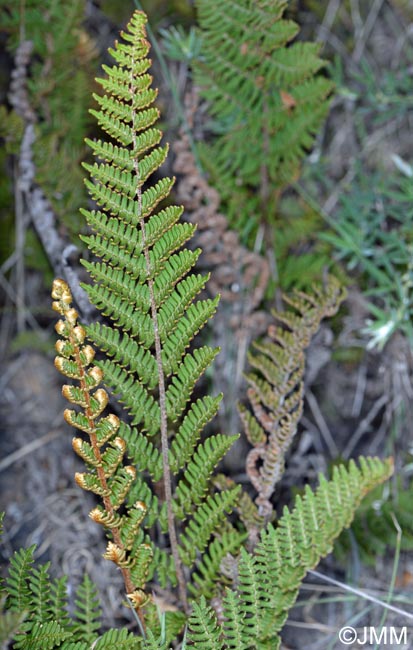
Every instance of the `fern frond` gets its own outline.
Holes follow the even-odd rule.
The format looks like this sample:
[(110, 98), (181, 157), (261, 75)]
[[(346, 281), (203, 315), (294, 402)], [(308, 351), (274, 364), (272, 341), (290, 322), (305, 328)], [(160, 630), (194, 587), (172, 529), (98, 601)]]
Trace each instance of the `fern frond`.
[(223, 601), (223, 611), (225, 619), (225, 624), (226, 648), (233, 650), (245, 650), (248, 646), (244, 631), (244, 625), (245, 615), (239, 595), (232, 591), (227, 591), (227, 592)]
[(89, 644), (93, 643), (97, 637), (97, 632), (100, 628), (101, 608), (96, 588), (86, 573), (81, 584), (78, 586), (75, 597), (74, 626), (74, 630), (79, 641), (83, 641)]
[(144, 430), (148, 432), (148, 435), (153, 435), (159, 431), (160, 421), (160, 414), (159, 405), (148, 391), (141, 385), (136, 380), (133, 375), (129, 373), (117, 364), (111, 360), (106, 360), (98, 365), (103, 371), (106, 383), (112, 389), (114, 393), (120, 395), (119, 401), (125, 404), (126, 409), (133, 415), (132, 425), (142, 424)]
[(193, 403), (184, 418), (171, 445), (170, 452), (170, 464), (173, 472), (177, 473), (179, 469), (187, 464), (199, 440), (200, 433), (206, 425), (216, 414), (222, 399), (222, 394), (217, 397), (213, 398), (206, 396)]
[(275, 529), (271, 524), (261, 534), (261, 538), (253, 554), (242, 550), (239, 562), (236, 586), (232, 589), (227, 589), (223, 602), (224, 621), (220, 625), (215, 614), (203, 598), (194, 607), (193, 613), (189, 620), (190, 640), (196, 643), (196, 647), (249, 650), (253, 648), (277, 650), (280, 646), (279, 632), (286, 620), (288, 611), (296, 600), (301, 582), (308, 570), (315, 567), (321, 558), (330, 552), (334, 541), (344, 528), (350, 524), (357, 506), (367, 493), (393, 473), (393, 460), (382, 461), (376, 458), (360, 458), (359, 467), (351, 460), (347, 468), (340, 466), (334, 468), (332, 481), (328, 481), (321, 475), (319, 487), (314, 492), (308, 487), (304, 496), (297, 498), (295, 505), (291, 511), (286, 508)]
[(31, 572), (30, 581), (30, 588), (32, 592), (32, 599), (31, 608), (33, 613), (32, 615), (35, 621), (44, 622), (51, 619), (50, 606), (50, 598), (51, 590), (49, 570), (50, 563), (46, 563), (38, 568), (33, 568)]
[[(217, 140), (213, 150), (219, 157), (219, 167), (225, 159), (240, 179), (250, 175), (249, 183), (255, 184), (259, 176), (259, 164), (268, 165), (271, 180), (280, 185), (282, 177), (292, 173), (302, 157), (303, 149), (309, 147), (328, 106), (326, 99), (332, 88), (330, 81), (313, 75), (326, 63), (318, 57), (320, 47), (314, 43), (291, 42), (298, 30), (297, 24), (282, 18), (287, 3), (282, 0), (269, 4), (263, 1), (250, 5), (244, 0), (234, 8), (231, 3), (221, 4), (217, 1), (197, 0), (198, 18), (203, 35), (202, 60), (196, 65), (196, 79), (209, 103), (212, 114), (223, 121), (231, 117), (231, 128)], [(248, 150), (248, 145), (241, 135), (246, 132), (252, 134), (261, 154), (252, 156)], [(290, 127), (292, 134), (297, 130), (300, 136), (280, 148), (286, 127)], [(267, 129), (271, 135), (268, 150), (264, 147), (263, 129)], [(281, 99), (287, 94), (293, 98), (290, 109)], [(307, 126), (300, 132), (303, 115)], [(235, 155), (234, 161), (229, 157), (232, 151)]]
[(145, 434), (131, 427), (123, 422), (121, 422), (119, 433), (129, 446), (132, 461), (140, 471), (148, 471), (154, 481), (160, 480), (162, 473), (162, 461), (160, 453), (156, 446), (151, 442)]
[(208, 437), (204, 444), (199, 446), (189, 462), (176, 488), (176, 498), (174, 502), (174, 508), (177, 515), (182, 518), (191, 512), (193, 505), (199, 505), (202, 501), (205, 495), (212, 472), (220, 460), (230, 448), (238, 436), (225, 436), (221, 434)]
[(342, 466), (334, 467), (332, 480), (328, 481), (321, 475), (319, 487), (314, 493), (307, 488), (304, 497), (297, 500), (294, 508), (291, 512), (285, 511), (276, 529), (270, 526), (263, 534), (255, 552), (261, 565), (263, 585), (273, 585), (269, 596), (267, 621), (262, 629), (263, 636), (271, 638), (276, 635), (285, 622), (288, 610), (298, 594), (299, 585), (306, 572), (317, 565), (320, 559), (331, 551), (333, 543), (342, 530), (350, 525), (356, 509), (364, 496), (377, 485), (387, 479), (393, 473), (393, 464), (391, 460), (383, 462), (376, 458), (359, 458), (360, 468), (351, 460), (348, 469)]
[(154, 358), (150, 351), (138, 345), (136, 341), (126, 333), (122, 333), (117, 329), (99, 323), (95, 323), (88, 326), (88, 335), (95, 345), (101, 348), (110, 357), (122, 367), (128, 367), (138, 378), (141, 383), (148, 386), (151, 390), (156, 384), (156, 363)]
[(190, 629), (189, 640), (200, 650), (223, 650), (223, 646), (220, 639), (221, 635), (216, 615), (212, 608), (208, 606), (204, 597), (201, 597), (199, 604), (195, 601), (192, 613), (189, 619), (189, 625)]
[(63, 628), (68, 629), (70, 621), (67, 608), (68, 606), (68, 597), (67, 576), (64, 576), (58, 579), (54, 579), (51, 583), (50, 592), (50, 618), (60, 624)]
[[(259, 221), (272, 223), (280, 191), (294, 179), (328, 110), (333, 84), (327, 79), (316, 74), (326, 63), (319, 57), (320, 47), (315, 43), (291, 42), (299, 30), (294, 22), (282, 18), (288, 4), (283, 0), (249, 2), (245, 0), (238, 2), (211, 0), (197, 0), (196, 4), (202, 38), (201, 55), (194, 65), (196, 83), (209, 104), (209, 110), (215, 121), (216, 135), (211, 145), (201, 147), (202, 162), (220, 193), (235, 227), (247, 230), (254, 237)], [(260, 218), (251, 223), (251, 214), (257, 214)], [(254, 154), (250, 151), (254, 141)]]
[(14, 553), (10, 560), (8, 576), (5, 584), (7, 592), (9, 596), (9, 608), (11, 611), (22, 612), (26, 610), (30, 611), (32, 600), (32, 593), (29, 584), (29, 578), (34, 560), (33, 556), (35, 547), (34, 545), (26, 549), (20, 549)]
[(154, 554), (154, 565), (157, 579), (162, 588), (166, 588), (168, 584), (177, 587), (177, 578), (173, 559), (169, 553), (162, 549), (156, 546)]
[(179, 367), (179, 375), (174, 376), (170, 384), (166, 393), (166, 408), (168, 416), (174, 423), (181, 414), (192, 395), (193, 390), (196, 383), (210, 365), (219, 351), (219, 347), (214, 349), (207, 346), (194, 350), (193, 354), (186, 354)]
[(242, 549), (238, 570), (239, 578), (239, 593), (242, 594), (241, 598), (240, 609), (244, 624), (243, 635), (245, 640), (248, 640), (246, 645), (253, 643), (255, 639), (260, 638), (261, 619), (263, 606), (267, 600), (267, 595), (265, 591), (265, 585), (261, 579), (256, 558)]
[(248, 440), (253, 446), (247, 457), (246, 466), (249, 477), (258, 494), (256, 502), (259, 507), (259, 514), (268, 518), (272, 511), (270, 498), (283, 472), (285, 456), (297, 429), (297, 425), (302, 412), (302, 402), (304, 391), (305, 350), (323, 318), (336, 312), (345, 294), (338, 281), (330, 277), (325, 286), (314, 287), (314, 296), (299, 292), (283, 297), (290, 309), (280, 312), (272, 312), (278, 324), (268, 327), (269, 341), (254, 343), (255, 353), (249, 353), (249, 362), (254, 370), (245, 376), (249, 387), (247, 392), (251, 411), (241, 404), (239, 411)]
[(116, 650), (141, 650), (143, 647), (142, 640), (138, 638), (131, 632), (125, 629), (111, 629), (106, 632), (99, 638), (94, 646), (95, 650), (110, 650), (116, 648)]
[(214, 299), (200, 300), (190, 305), (185, 316), (177, 323), (174, 331), (170, 333), (169, 338), (164, 342), (163, 353), (163, 361), (166, 375), (177, 371), (178, 364), (185, 351), (195, 336), (203, 327), (216, 311), (219, 300), (218, 296)]
[(218, 584), (224, 580), (221, 571), (221, 564), (228, 554), (236, 555), (246, 538), (246, 534), (231, 529), (229, 532), (224, 532), (222, 536), (215, 538), (209, 545), (207, 549), (203, 554), (200, 562), (198, 563), (196, 572), (193, 575), (193, 580), (189, 587), (191, 594), (196, 598), (199, 594), (203, 594), (206, 598), (211, 598)]
[(187, 566), (192, 566), (195, 560), (197, 552), (202, 553), (207, 545), (208, 541), (213, 533), (224, 519), (224, 513), (230, 511), (234, 506), (239, 495), (240, 485), (232, 490), (209, 496), (204, 503), (197, 508), (194, 514), (181, 537), (180, 551), (182, 560)]
[(36, 621), (30, 630), (30, 633), (23, 639), (19, 641), (14, 647), (23, 650), (53, 650), (61, 645), (64, 641), (72, 636), (71, 632), (66, 631), (59, 623), (55, 621), (44, 622)]

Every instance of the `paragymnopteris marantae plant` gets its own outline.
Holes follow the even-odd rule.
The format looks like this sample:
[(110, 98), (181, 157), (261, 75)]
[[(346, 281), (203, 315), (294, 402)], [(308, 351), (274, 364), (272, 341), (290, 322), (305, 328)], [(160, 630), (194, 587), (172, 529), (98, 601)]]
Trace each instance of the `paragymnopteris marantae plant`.
[[(104, 316), (104, 321), (81, 326), (67, 283), (56, 279), (53, 288), (53, 307), (61, 316), (56, 327), (59, 336), (55, 366), (73, 382), (62, 387), (65, 397), (76, 407), (65, 410), (65, 419), (79, 432), (73, 440), (73, 449), (85, 462), (87, 470), (76, 475), (76, 482), (101, 500), (89, 515), (106, 529), (108, 540), (105, 557), (113, 561), (122, 573), (129, 604), (135, 611), (140, 630), (135, 634), (122, 630), (110, 630), (98, 640), (93, 589), (85, 581), (74, 618), (67, 615), (64, 582), (48, 584), (47, 569), (32, 570), (30, 552), (20, 553), (12, 562), (7, 590), (11, 611), (27, 613), (16, 637), (16, 648), (82, 650), (89, 648), (169, 648), (180, 641), (185, 627), (185, 646), (215, 650), (280, 647), (279, 632), (307, 571), (331, 550), (334, 539), (350, 522), (363, 495), (391, 474), (392, 462), (368, 459), (336, 469), (330, 482), (323, 477), (316, 493), (307, 488), (291, 512), (286, 509), (276, 528), (268, 524), (240, 486), (213, 479), (213, 470), (237, 437), (220, 434), (205, 436), (202, 430), (218, 411), (221, 396), (193, 398), (194, 387), (218, 352), (207, 345), (193, 349), (192, 340), (216, 310), (218, 299), (196, 299), (208, 278), (191, 271), (201, 251), (184, 248), (196, 227), (179, 221), (183, 210), (167, 201), (174, 179), (154, 177), (167, 155), (167, 146), (160, 146), (161, 132), (155, 125), (159, 112), (154, 106), (156, 91), (151, 88), (144, 14), (136, 10), (122, 38), (110, 52), (115, 65), (104, 67), (106, 76), (98, 81), (106, 94), (94, 96), (99, 109), (91, 111), (108, 137), (88, 142), (98, 162), (84, 165), (92, 179), (85, 182), (99, 209), (82, 210), (91, 232), (83, 238), (95, 260), (82, 260), (92, 282), (84, 285), (91, 301)], [(277, 339), (283, 355), (266, 346), (270, 362), (258, 361), (257, 367), (271, 383), (255, 382), (257, 393), (251, 401), (255, 416), (275, 406), (277, 387), (276, 365), (284, 360), (294, 336), (287, 331)], [(301, 300), (304, 348), (316, 322), (328, 313), (328, 306), (320, 308), (312, 320), (311, 305)], [(108, 388), (117, 396), (129, 415), (128, 421), (103, 413), (108, 403)], [(174, 609), (158, 616), (152, 594), (159, 588), (168, 590)], [(300, 385), (303, 369), (301, 362), (290, 370), (290, 379), (280, 388), (285, 398)], [(255, 548), (247, 541), (246, 514), (261, 528)], [(221, 600), (224, 616), (219, 619), (210, 604), (213, 597)], [(233, 563), (233, 581), (221, 572), (225, 560)], [(251, 435), (252, 419), (245, 415), (252, 444), (266, 443)], [(293, 330), (298, 318), (290, 315)], [(336, 295), (333, 312), (340, 301)]]

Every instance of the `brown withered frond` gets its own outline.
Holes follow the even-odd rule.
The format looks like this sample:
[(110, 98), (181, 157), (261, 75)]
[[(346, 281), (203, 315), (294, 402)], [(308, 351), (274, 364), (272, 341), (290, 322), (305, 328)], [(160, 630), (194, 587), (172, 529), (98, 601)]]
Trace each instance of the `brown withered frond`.
[(268, 341), (253, 343), (254, 352), (247, 355), (252, 371), (245, 376), (249, 386), (247, 393), (251, 409), (243, 405), (239, 405), (239, 412), (249, 441), (253, 447), (248, 454), (246, 461), (246, 469), (252, 484), (258, 493), (256, 501), (261, 515), (267, 518), (271, 515), (272, 507), (270, 499), (283, 473), (285, 455), (297, 430), (297, 425), (302, 413), (304, 386), (305, 356), (304, 352), (324, 317), (333, 315), (346, 295), (345, 291), (334, 277), (330, 276), (324, 286), (315, 287), (313, 296), (298, 292), (282, 297), (289, 308), (284, 311), (272, 311), (276, 323), (268, 327)]

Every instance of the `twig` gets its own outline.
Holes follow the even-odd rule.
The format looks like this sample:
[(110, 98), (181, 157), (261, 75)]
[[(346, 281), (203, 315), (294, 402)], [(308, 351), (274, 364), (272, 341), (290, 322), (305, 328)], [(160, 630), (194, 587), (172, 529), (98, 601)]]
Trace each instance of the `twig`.
[[(18, 298), (14, 289), (10, 283), (0, 270), (0, 285), (8, 297), (14, 305), (18, 305)], [(40, 328), (36, 320), (31, 312), (27, 310), (25, 317), (33, 329), (40, 331)]]
[(387, 403), (388, 399), (388, 395), (382, 395), (373, 405), (366, 417), (361, 421), (358, 427), (355, 432), (350, 439), (345, 448), (343, 452), (343, 458), (349, 458), (352, 452), (365, 432), (367, 431), (371, 423), (378, 413), (383, 406)]
[(24, 202), (22, 188), (18, 180), (18, 165), (15, 174), (17, 177), (14, 187), (15, 211), (15, 241), (16, 263), (15, 267), (16, 271), (15, 281), (16, 291), (16, 302), (17, 328), (17, 332), (23, 332), (25, 328), (25, 271), (25, 254), (24, 256), (27, 222), (27, 218), (25, 218)]
[(59, 436), (61, 430), (51, 430), (46, 434), (39, 438), (33, 440), (9, 455), (4, 458), (0, 461), (0, 473), (6, 469), (29, 454), (30, 454), (43, 446), (47, 444)]
[(368, 38), (373, 28), (384, 1), (385, 0), (375, 0), (371, 8), (357, 41), (352, 58), (355, 62), (359, 62), (363, 54), (366, 44)]
[(305, 397), (308, 404), (313, 415), (319, 430), (322, 435), (325, 442), (328, 448), (331, 457), (335, 458), (339, 455), (339, 451), (337, 446), (330, 431), (318, 405), (318, 403), (315, 397), (310, 388), (307, 387), (305, 393)]
[(411, 620), (413, 620), (413, 613), (403, 610), (375, 597), (366, 591), (353, 587), (347, 584), (334, 579), (326, 575), (314, 570), (310, 570), (309, 574), (322, 580), (338, 587), (361, 598), (369, 601), (391, 611)]
[(319, 42), (325, 39), (327, 33), (329, 33), (334, 22), (336, 16), (341, 4), (341, 0), (330, 0), (328, 6), (324, 15), (323, 21), (317, 30), (317, 34), (316, 41)]
[(364, 397), (367, 381), (366, 382), (367, 372), (367, 366), (364, 362), (360, 367), (357, 376), (357, 381), (353, 403), (351, 413), (352, 417), (357, 417), (360, 415)]
[[(16, 222), (21, 220), (25, 214), (27, 222), (31, 221), (37, 233), (56, 275), (65, 278), (70, 287), (83, 321), (87, 322), (94, 309), (90, 303), (87, 295), (81, 287), (76, 270), (70, 267), (67, 260), (68, 245), (60, 236), (56, 227), (56, 218), (51, 205), (40, 188), (35, 185), (36, 170), (33, 159), (33, 146), (36, 139), (34, 125), (37, 117), (31, 108), (26, 86), (27, 72), (33, 45), (30, 41), (23, 41), (16, 51), (15, 62), (10, 89), (9, 100), (17, 114), (24, 120), (26, 125), (22, 139), (18, 163), (18, 177), (16, 181)], [(21, 277), (22, 273), (19, 267), (21, 256), (18, 251), (23, 247), (23, 237), (20, 232), (16, 248), (16, 255), (8, 260), (9, 267), (12, 260), (18, 267), (17, 301), (18, 313), (21, 308), (24, 287)], [(70, 253), (78, 250), (72, 244), (69, 248)]]

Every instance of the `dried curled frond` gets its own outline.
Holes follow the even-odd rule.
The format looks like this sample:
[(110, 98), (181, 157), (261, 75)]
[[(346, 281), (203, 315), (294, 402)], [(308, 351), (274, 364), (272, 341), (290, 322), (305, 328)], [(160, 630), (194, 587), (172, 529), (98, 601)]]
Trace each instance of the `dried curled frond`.
[(283, 473), (285, 455), (297, 430), (297, 425), (302, 413), (304, 385), (305, 357), (304, 352), (318, 328), (322, 319), (335, 313), (345, 296), (345, 292), (337, 280), (330, 276), (324, 286), (315, 287), (313, 296), (298, 291), (290, 296), (284, 296), (284, 301), (290, 308), (282, 312), (272, 311), (276, 322), (268, 327), (268, 340), (253, 345), (255, 352), (248, 355), (249, 363), (253, 370), (246, 377), (249, 386), (247, 393), (250, 405), (250, 410), (240, 404), (239, 411), (247, 437), (253, 447), (247, 456), (246, 467), (248, 475), (258, 494), (256, 501), (261, 515), (268, 518), (272, 511), (270, 499), (275, 487)]

